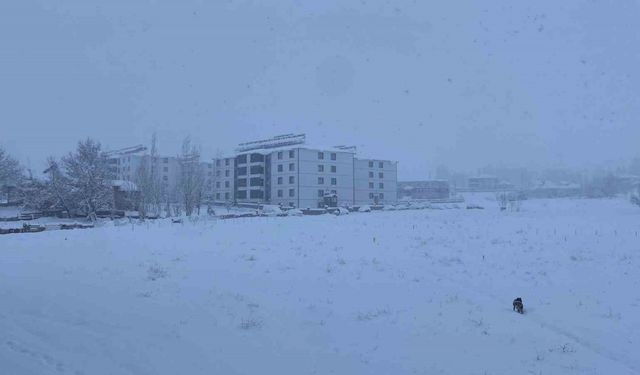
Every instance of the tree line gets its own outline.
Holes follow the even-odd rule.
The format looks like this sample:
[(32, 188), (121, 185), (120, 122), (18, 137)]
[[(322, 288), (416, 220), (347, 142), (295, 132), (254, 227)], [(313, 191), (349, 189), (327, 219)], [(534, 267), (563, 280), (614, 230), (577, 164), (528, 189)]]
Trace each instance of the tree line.
[[(25, 208), (42, 211), (60, 211), (72, 215), (80, 215), (95, 219), (99, 211), (116, 209), (117, 191), (124, 183), (118, 184), (117, 177), (108, 155), (97, 140), (88, 138), (78, 142), (75, 150), (60, 158), (48, 157), (43, 175), (24, 169), (17, 160), (9, 155), (4, 149), (0, 148), (0, 187), (6, 196), (22, 204)], [(183, 211), (188, 216), (198, 212), (204, 201), (205, 185), (205, 171), (200, 160), (201, 154), (199, 147), (193, 144), (188, 136), (184, 139), (180, 153), (177, 157), (179, 164), (179, 173), (174, 187), (170, 189), (161, 179), (160, 164), (155, 133), (151, 138), (150, 152), (142, 157), (138, 168), (134, 172), (131, 185), (124, 184), (126, 192), (121, 192), (120, 202), (139, 212), (140, 217), (182, 215)]]

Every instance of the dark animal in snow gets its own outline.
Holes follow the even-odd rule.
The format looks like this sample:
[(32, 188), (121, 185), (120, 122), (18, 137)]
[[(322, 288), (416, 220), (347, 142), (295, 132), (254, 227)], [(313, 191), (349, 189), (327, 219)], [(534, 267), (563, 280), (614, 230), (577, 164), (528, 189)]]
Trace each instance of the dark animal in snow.
[(522, 299), (519, 297), (513, 301), (513, 310), (521, 314), (523, 314), (524, 309)]

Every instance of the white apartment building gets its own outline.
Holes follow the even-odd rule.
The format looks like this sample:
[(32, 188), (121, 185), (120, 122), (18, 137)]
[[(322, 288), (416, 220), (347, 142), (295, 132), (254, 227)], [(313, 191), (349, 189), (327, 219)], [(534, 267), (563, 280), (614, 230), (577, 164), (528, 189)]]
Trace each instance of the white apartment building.
[(214, 193), (214, 200), (241, 203), (246, 202), (275, 204), (301, 208), (311, 208), (324, 207), (327, 203), (327, 198), (331, 198), (337, 206), (352, 205), (396, 203), (397, 199), (396, 189), (397, 177), (397, 162), (378, 160), (356, 159), (354, 147), (312, 147), (304, 144), (305, 135), (285, 135), (266, 140), (241, 144), (236, 157), (213, 159), (216, 170)]
[(355, 171), (354, 169), (355, 189), (355, 205), (393, 203), (397, 201), (397, 162), (385, 160), (367, 159), (354, 159)]
[[(152, 168), (159, 177), (164, 191), (170, 201), (177, 201), (177, 191), (181, 170), (181, 160), (177, 157), (172, 157), (160, 156), (153, 158), (149, 155), (144, 153), (147, 149), (141, 145), (113, 152), (108, 154), (108, 160), (111, 171), (117, 180), (121, 180), (135, 182), (137, 178), (136, 174), (143, 163), (148, 163), (147, 168)], [(215, 187), (214, 182), (215, 176), (213, 163), (209, 162), (199, 162), (203, 170), (204, 180), (204, 191), (206, 197), (212, 197)]]

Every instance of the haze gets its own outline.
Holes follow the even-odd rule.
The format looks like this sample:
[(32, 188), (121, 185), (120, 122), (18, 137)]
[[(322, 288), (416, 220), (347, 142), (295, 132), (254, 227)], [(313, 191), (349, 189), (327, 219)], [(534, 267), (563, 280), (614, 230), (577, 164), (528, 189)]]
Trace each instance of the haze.
[(237, 143), (279, 134), (305, 132), (312, 143), (357, 145), (359, 152), (399, 161), (399, 179), (423, 178), (440, 163), (459, 170), (472, 170), (488, 164), (539, 167), (584, 167), (638, 157), (640, 102), (638, 98), (640, 55), (640, 4), (635, 1), (538, 1), (534, 3), (459, 1), (437, 2), (411, 1), (306, 2), (192, 1), (20, 1), (4, 1), (0, 8), (0, 145), (31, 168), (40, 168), (48, 155), (62, 155), (73, 149), (78, 140), (91, 135), (111, 150), (149, 141), (151, 132), (157, 131), (161, 153), (176, 155), (183, 136), (190, 135), (200, 144), (206, 157), (231, 151)]

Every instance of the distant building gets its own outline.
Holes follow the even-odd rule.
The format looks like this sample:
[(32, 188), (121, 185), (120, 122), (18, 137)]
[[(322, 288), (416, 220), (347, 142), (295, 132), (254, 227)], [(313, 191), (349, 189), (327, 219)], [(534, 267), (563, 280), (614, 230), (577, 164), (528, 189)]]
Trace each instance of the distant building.
[[(149, 169), (153, 171), (158, 177), (165, 195), (171, 201), (176, 201), (178, 185), (181, 172), (181, 159), (177, 157), (160, 156), (152, 157), (146, 153), (146, 147), (142, 146), (135, 146), (107, 153), (109, 166), (115, 180), (136, 182), (138, 171), (144, 162)], [(209, 162), (200, 162), (204, 179), (204, 193), (206, 198), (212, 197), (214, 185), (213, 163)]]
[(506, 181), (502, 181), (495, 176), (485, 175), (475, 177), (470, 177), (468, 180), (468, 191), (485, 192), (492, 192), (510, 190), (514, 190), (515, 186), (511, 183)]
[(581, 196), (583, 192), (582, 186), (578, 184), (565, 182), (555, 183), (548, 181), (537, 181), (532, 188), (526, 191), (526, 196), (529, 198), (555, 198), (574, 197)]
[(213, 159), (215, 173), (213, 193), (214, 200), (219, 201), (239, 203), (264, 203), (303, 208), (314, 208), (329, 205), (355, 205), (393, 203), (397, 198), (397, 162), (375, 159), (359, 159), (355, 157), (355, 147), (317, 147), (306, 145), (306, 137), (303, 133), (298, 135), (289, 134), (268, 139), (240, 144), (236, 156)]
[(398, 182), (398, 198), (401, 199), (430, 200), (446, 199), (450, 197), (450, 189), (449, 182), (445, 180), (425, 180), (423, 181), (412, 181)]
[(498, 185), (499, 181), (497, 177), (485, 175), (484, 176), (472, 177), (468, 178), (468, 186), (469, 190), (476, 191), (495, 191), (498, 189)]

